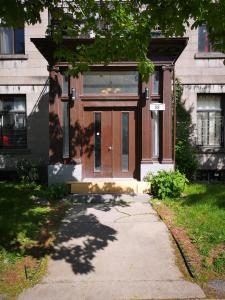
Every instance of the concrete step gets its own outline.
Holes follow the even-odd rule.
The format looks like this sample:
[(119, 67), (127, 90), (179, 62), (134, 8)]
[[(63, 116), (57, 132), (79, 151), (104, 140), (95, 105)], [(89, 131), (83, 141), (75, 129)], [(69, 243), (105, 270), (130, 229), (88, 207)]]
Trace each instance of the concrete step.
[(99, 181), (95, 180), (79, 182), (69, 182), (71, 190), (71, 193), (80, 194), (87, 194), (91, 193), (98, 194), (104, 193), (111, 194), (117, 193), (126, 194), (142, 194), (149, 193), (150, 189), (148, 183), (146, 182), (134, 180), (117, 180), (105, 181), (100, 179)]

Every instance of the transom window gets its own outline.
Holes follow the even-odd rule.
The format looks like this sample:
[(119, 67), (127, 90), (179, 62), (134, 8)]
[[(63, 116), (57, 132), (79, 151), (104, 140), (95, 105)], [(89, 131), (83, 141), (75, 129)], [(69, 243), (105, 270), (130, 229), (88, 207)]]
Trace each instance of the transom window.
[(222, 100), (222, 95), (198, 95), (197, 106), (197, 145), (202, 146), (215, 146), (219, 147), (223, 146), (224, 126), (224, 122)]
[(24, 39), (24, 29), (22, 28), (15, 28), (17, 29), (6, 27), (0, 27), (0, 54), (24, 54), (25, 52)]
[(103, 95), (116, 94), (133, 94), (138, 95), (138, 85), (139, 79), (138, 72), (136, 71), (92, 71), (84, 73), (83, 80), (83, 90), (84, 94), (99, 94)]
[(26, 148), (27, 141), (26, 118), (26, 103), (25, 96), (4, 95), (0, 95), (0, 148)]

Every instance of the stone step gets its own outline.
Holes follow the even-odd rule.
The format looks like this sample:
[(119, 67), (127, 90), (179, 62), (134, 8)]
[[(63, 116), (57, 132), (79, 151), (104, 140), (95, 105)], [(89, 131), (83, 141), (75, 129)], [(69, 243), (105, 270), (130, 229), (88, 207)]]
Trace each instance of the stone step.
[(147, 182), (132, 180), (126, 180), (106, 181), (98, 180), (100, 181), (93, 180), (95, 181), (75, 182), (68, 182), (69, 186), (70, 184), (71, 193), (78, 194), (88, 194), (90, 193), (99, 194), (105, 193), (110, 194), (118, 193), (125, 194), (143, 194), (151, 192), (149, 186)]

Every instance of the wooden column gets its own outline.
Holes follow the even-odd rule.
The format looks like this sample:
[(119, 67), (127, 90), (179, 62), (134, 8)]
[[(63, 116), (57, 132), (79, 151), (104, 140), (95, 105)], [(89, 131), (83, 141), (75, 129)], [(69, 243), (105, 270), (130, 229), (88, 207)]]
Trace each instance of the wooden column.
[(54, 164), (62, 161), (62, 135), (61, 114), (61, 106), (60, 95), (61, 91), (58, 79), (58, 72), (59, 72), (58, 68), (53, 66), (54, 67), (50, 66), (48, 68), (50, 81), (49, 100), (49, 162), (50, 164)]
[(149, 92), (150, 90), (150, 85), (149, 83), (147, 84), (143, 84), (143, 88), (142, 93), (143, 91), (143, 95), (142, 104), (143, 102), (142, 111), (142, 154), (141, 163), (143, 164), (147, 164), (152, 163), (152, 130), (151, 117), (151, 113), (149, 109), (150, 103), (150, 95), (148, 100), (145, 99), (145, 95), (144, 94), (145, 88), (149, 88)]
[(162, 158), (161, 163), (164, 164), (171, 164), (173, 163), (172, 148), (172, 102), (171, 104), (172, 99), (171, 82), (172, 76), (173, 66), (169, 65), (168, 66), (164, 66), (162, 67), (163, 71), (163, 102), (165, 105), (165, 111), (163, 112), (162, 121)]

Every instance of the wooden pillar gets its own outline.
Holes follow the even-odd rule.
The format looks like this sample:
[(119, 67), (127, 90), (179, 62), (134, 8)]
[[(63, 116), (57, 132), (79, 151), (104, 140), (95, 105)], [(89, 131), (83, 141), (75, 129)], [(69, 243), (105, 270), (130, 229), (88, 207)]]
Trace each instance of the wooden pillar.
[(143, 102), (142, 111), (142, 154), (141, 163), (144, 164), (148, 164), (152, 163), (152, 130), (151, 117), (151, 113), (149, 108), (150, 104), (150, 97), (149, 95), (149, 99), (145, 99), (145, 93), (144, 95), (145, 88), (149, 88), (149, 92), (150, 90), (150, 85), (149, 83), (147, 84), (143, 84), (143, 88), (142, 93), (143, 91), (143, 95), (142, 104)]
[(59, 98), (60, 96), (60, 88), (58, 80), (58, 68), (53, 67), (49, 66), (48, 68), (50, 81), (49, 100), (49, 162), (50, 164), (54, 164), (61, 161), (62, 159), (62, 136), (61, 115), (61, 102)]
[(164, 164), (173, 164), (172, 147), (172, 99), (171, 82), (172, 76), (173, 66), (169, 65), (170, 66), (164, 66), (162, 67), (163, 71), (163, 102), (165, 105), (165, 111), (163, 112), (162, 121), (162, 158), (161, 163)]

